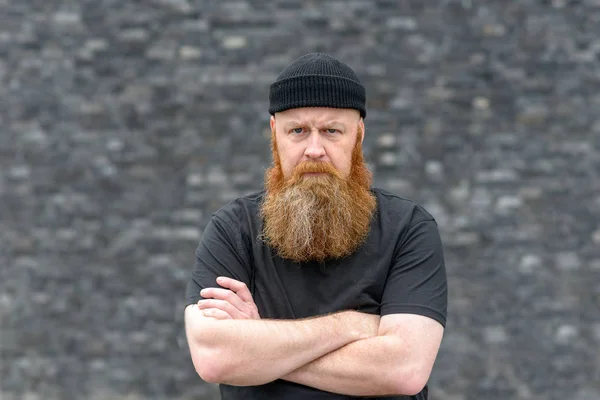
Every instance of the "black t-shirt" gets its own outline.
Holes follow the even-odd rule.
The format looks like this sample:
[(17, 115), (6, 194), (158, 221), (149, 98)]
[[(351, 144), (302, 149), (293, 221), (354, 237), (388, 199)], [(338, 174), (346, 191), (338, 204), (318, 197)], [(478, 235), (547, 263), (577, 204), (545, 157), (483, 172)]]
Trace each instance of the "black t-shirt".
[[(278, 319), (292, 319), (310, 317), (350, 309), (381, 315), (400, 313), (420, 314), (431, 318), (446, 326), (447, 286), (442, 246), (436, 222), (430, 214), (417, 204), (379, 189), (371, 189), (377, 199), (377, 208), (365, 243), (349, 257), (320, 263), (296, 263), (279, 257), (274, 250), (264, 245), (258, 237), (262, 229), (262, 222), (258, 211), (265, 192), (256, 193), (237, 199), (216, 212), (206, 227), (196, 253), (196, 262), (192, 278), (188, 283), (186, 304), (195, 304), (201, 299), (200, 290), (207, 287), (219, 287), (216, 283), (217, 276), (227, 276), (246, 283), (250, 289), (261, 318)], [(222, 400), (253, 399), (347, 399), (352, 397), (327, 392), (282, 380), (277, 380), (264, 385), (244, 387), (220, 385)], [(427, 399), (426, 388), (416, 396), (398, 396), (394, 399)]]

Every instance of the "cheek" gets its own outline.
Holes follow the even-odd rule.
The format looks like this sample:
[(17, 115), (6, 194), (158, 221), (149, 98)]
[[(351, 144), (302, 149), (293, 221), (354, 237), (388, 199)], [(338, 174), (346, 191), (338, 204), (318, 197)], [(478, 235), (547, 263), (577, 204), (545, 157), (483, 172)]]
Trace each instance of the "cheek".
[(344, 177), (349, 176), (351, 170), (352, 164), (353, 149), (347, 149), (345, 146), (344, 149), (338, 149), (338, 150), (332, 159), (332, 161), (337, 170), (341, 172)]
[(277, 153), (280, 163), (281, 168), (285, 177), (287, 177), (291, 175), (294, 168), (298, 163), (298, 158), (293, 150), (294, 148), (284, 145), (280, 145), (277, 149)]
[(289, 177), (292, 175), (292, 170), (293, 172), (294, 165), (292, 164), (288, 161), (282, 161), (281, 166), (283, 173), (284, 177), (288, 178)]

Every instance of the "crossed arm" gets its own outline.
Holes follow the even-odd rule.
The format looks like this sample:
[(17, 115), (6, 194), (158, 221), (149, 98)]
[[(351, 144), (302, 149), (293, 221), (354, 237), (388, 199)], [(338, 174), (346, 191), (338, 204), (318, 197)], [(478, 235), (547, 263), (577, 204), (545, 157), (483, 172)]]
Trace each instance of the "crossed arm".
[(244, 283), (228, 278), (216, 281), (224, 288), (207, 288), (200, 294), (206, 299), (186, 308), (186, 332), (193, 362), (198, 373), (205, 381), (241, 386), (261, 385), (279, 378), (336, 393), (359, 396), (400, 394), (411, 395), (420, 392), (428, 379), (442, 338), (443, 328), (438, 322), (423, 316), (404, 314), (389, 315), (382, 317), (351, 311), (345, 311), (320, 317), (297, 320), (261, 320), (250, 293)]

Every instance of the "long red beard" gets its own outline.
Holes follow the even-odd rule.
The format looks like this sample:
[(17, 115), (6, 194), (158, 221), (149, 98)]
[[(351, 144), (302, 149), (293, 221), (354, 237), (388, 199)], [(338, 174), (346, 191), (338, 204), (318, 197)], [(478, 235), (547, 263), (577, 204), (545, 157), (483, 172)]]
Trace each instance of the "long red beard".
[[(347, 179), (342, 178), (337, 170), (329, 162), (305, 162), (297, 166), (288, 180), (284, 179), (274, 134), (272, 138), (272, 147), (274, 166), (267, 170), (265, 176), (266, 195), (261, 206), (261, 213), (264, 223), (262, 238), (266, 244), (275, 249), (281, 257), (298, 262), (316, 261), (320, 262), (330, 259), (342, 258), (355, 252), (365, 240), (369, 232), (371, 219), (376, 206), (376, 199), (370, 190), (372, 175), (364, 162), (359, 131), (359, 136), (353, 150), (351, 171)], [(319, 176), (302, 176), (308, 172), (327, 173)]]

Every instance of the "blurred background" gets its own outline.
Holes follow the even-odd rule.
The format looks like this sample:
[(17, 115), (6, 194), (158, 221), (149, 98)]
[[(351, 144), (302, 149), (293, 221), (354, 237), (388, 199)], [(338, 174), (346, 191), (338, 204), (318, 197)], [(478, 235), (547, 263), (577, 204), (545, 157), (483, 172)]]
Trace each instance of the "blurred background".
[(359, 0), (344, 1), (176, 0), (119, 1), (115, 0), (0, 0), (0, 399), (218, 399), (216, 387), (202, 382), (192, 367), (183, 330), (184, 293), (202, 231), (213, 212), (236, 197), (262, 188), (263, 171), (269, 165), (268, 86), (288, 63), (308, 52), (328, 52), (352, 66), (368, 90), (365, 155), (375, 175), (375, 185), (423, 204), (438, 221), (444, 241), (449, 281), (449, 317), (444, 341), (430, 381), (431, 398), (449, 400), (551, 399), (600, 400), (600, 2), (596, 0), (457, 1)]

